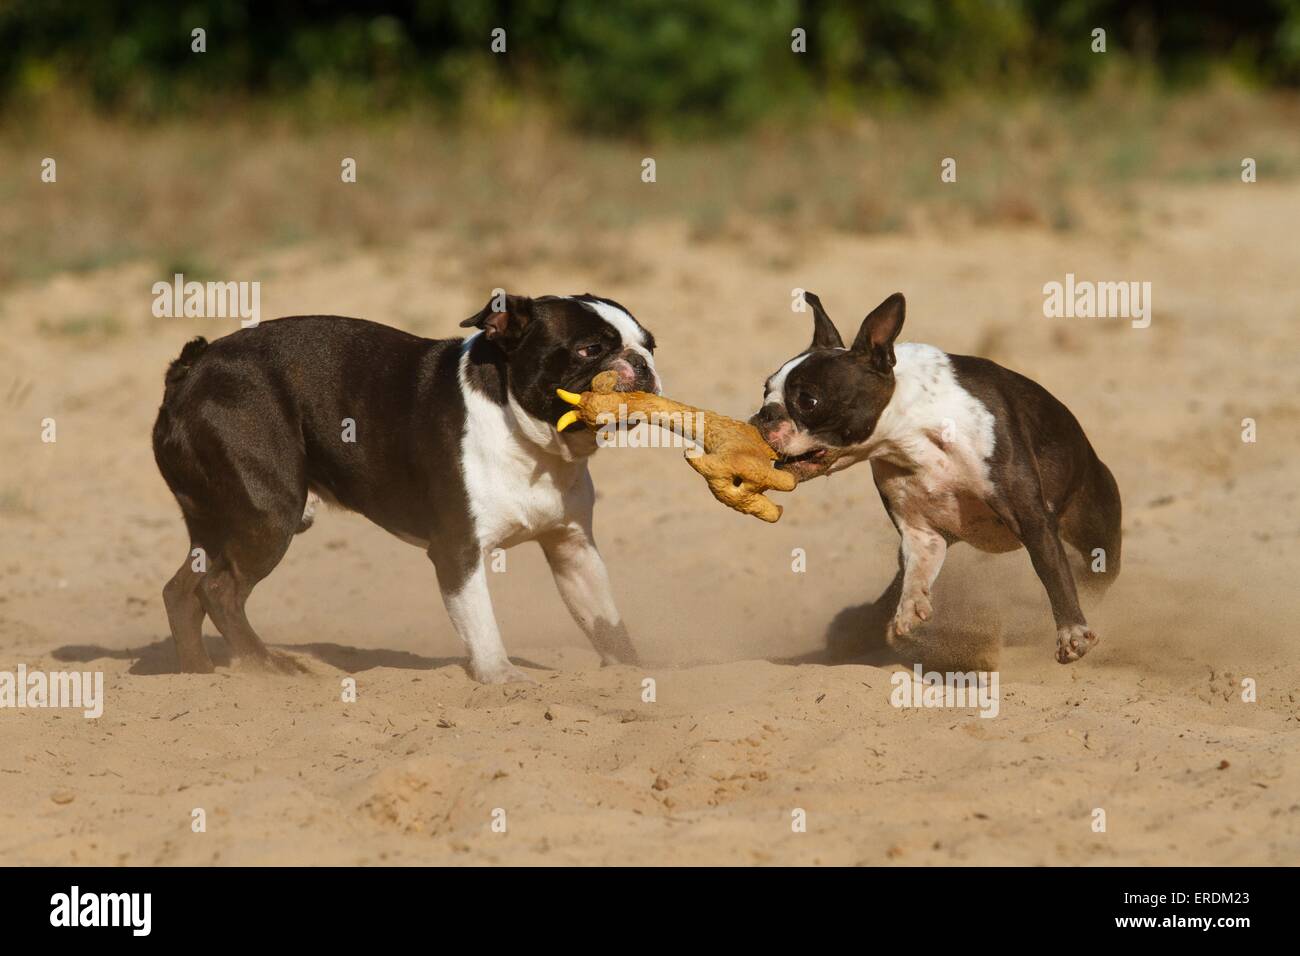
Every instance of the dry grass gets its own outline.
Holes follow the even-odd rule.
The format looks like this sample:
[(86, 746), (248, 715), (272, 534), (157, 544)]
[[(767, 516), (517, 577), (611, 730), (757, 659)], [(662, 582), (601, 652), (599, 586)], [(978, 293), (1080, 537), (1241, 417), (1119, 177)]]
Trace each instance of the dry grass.
[[(696, 239), (725, 239), (760, 219), (778, 228), (794, 249), (828, 230), (866, 233), (990, 224), (1045, 224), (1065, 230), (1133, 214), (1140, 183), (1237, 178), (1242, 156), (1254, 156), (1263, 176), (1290, 175), (1300, 168), (1300, 103), (1225, 86), (1182, 100), (1117, 86), (1072, 103), (1037, 99), (992, 103), (976, 98), (930, 111), (822, 120), (803, 128), (768, 129), (736, 141), (639, 144), (577, 137), (521, 106), (490, 112), (476, 129), (446, 129), (417, 116), (387, 116), (366, 124), (323, 128), (301, 124), (288, 111), (251, 108), (247, 112), (146, 126), (132, 126), (66, 105), (0, 124), (0, 215), (0, 284), (135, 259), (151, 260), (161, 274), (210, 275), (231, 255), (311, 238), (359, 246), (399, 243), (416, 231), (438, 227), (470, 240), (484, 268), (557, 258), (597, 265), (629, 224), (654, 217), (686, 218)], [(958, 160), (958, 184), (941, 184), (938, 164), (948, 155)], [(58, 160), (58, 184), (40, 182), (40, 163), (46, 155)], [(339, 165), (345, 156), (357, 159), (358, 183), (342, 184)], [(658, 182), (641, 182), (641, 160), (656, 159)]]

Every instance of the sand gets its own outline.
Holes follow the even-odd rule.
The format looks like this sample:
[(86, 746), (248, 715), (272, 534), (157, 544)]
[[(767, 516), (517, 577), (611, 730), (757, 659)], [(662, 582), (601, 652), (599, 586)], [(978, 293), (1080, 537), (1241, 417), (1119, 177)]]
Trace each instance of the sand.
[[(177, 675), (159, 591), (187, 550), (178, 511), (153, 464), (149, 441), (165, 365), (189, 336), (233, 331), (231, 320), (153, 318), (149, 290), (158, 270), (142, 262), (12, 288), (0, 298), (4, 453), (0, 489), (0, 669), (102, 670), (107, 698), (100, 720), (51, 709), (0, 710), (0, 864), (1280, 864), (1300, 861), (1297, 448), (1297, 297), (1293, 224), (1300, 219), (1300, 186), (1232, 184), (1150, 192), (1134, 226), (824, 236), (811, 245), (755, 224), (703, 243), (673, 222), (639, 226), (608, 252), (608, 267), (516, 262), (485, 278), (469, 267), (465, 240), (431, 231), (394, 250), (302, 245), (222, 265), (224, 279), (261, 279), (263, 316), (323, 311), (364, 316), (430, 335), (451, 335), (496, 284), (533, 294), (591, 291), (625, 302), (656, 335), (667, 395), (744, 418), (757, 406), (764, 378), (811, 337), (811, 318), (789, 312), (792, 287), (816, 290), (845, 334), (890, 291), (903, 290), (910, 306), (903, 338), (994, 358), (1040, 381), (1071, 407), (1119, 481), (1125, 504), (1125, 571), (1102, 605), (1087, 607), (1102, 643), (1079, 664), (1057, 665), (1050, 612), (1024, 551), (993, 558), (955, 547), (937, 586), (937, 620), (911, 657), (952, 666), (997, 667), (1002, 698), (995, 719), (969, 708), (907, 709), (890, 705), (891, 676), (913, 661), (877, 647), (848, 664), (829, 660), (827, 641), (862, 632), (864, 610), (891, 578), (897, 540), (864, 466), (799, 488), (775, 527), (722, 509), (672, 449), (609, 449), (596, 456), (597, 535), (644, 666), (603, 668), (565, 612), (536, 547), (516, 548), (491, 584), (508, 650), (538, 683), (481, 687), (469, 679), (425, 556), (356, 516), (326, 509), (248, 605), (262, 636), (311, 668), (290, 678), (234, 666), (209, 622), (215, 676)], [(1154, 318), (1146, 330), (1119, 319), (1045, 319), (1041, 286), (1065, 278), (1152, 281)], [(116, 316), (77, 332), (61, 325), (70, 316)], [(42, 418), (57, 420), (57, 443), (40, 442)], [(1244, 417), (1257, 420), (1258, 441), (1240, 440)], [(356, 702), (342, 701), (345, 678), (356, 678)], [(1241, 700), (1244, 678), (1258, 686), (1254, 703)], [(804, 549), (806, 572), (792, 571), (794, 549)]]

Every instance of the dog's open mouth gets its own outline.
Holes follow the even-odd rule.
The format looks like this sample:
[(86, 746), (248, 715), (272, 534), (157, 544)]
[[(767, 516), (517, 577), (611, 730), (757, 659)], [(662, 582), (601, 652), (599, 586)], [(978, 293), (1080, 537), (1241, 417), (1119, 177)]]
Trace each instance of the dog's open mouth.
[(782, 456), (776, 460), (776, 468), (784, 468), (802, 463), (819, 463), (826, 458), (828, 451), (826, 448), (818, 448), (802, 454), (794, 456)]

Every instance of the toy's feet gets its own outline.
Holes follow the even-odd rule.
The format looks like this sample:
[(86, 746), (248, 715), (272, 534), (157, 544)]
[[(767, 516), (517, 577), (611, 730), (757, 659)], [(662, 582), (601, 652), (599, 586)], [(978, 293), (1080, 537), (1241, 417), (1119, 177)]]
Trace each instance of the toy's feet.
[(1056, 654), (1056, 658), (1059, 663), (1068, 664), (1081, 658), (1093, 647), (1098, 643), (1099, 638), (1087, 625), (1081, 624), (1058, 628), (1058, 642)]

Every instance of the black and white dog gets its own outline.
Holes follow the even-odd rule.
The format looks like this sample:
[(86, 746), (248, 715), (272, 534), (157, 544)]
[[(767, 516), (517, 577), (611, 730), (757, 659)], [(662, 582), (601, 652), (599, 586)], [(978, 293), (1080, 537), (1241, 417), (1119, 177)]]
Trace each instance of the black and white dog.
[(1098, 640), (1083, 616), (1062, 540), (1079, 551), (1091, 569), (1089, 578), (1104, 590), (1119, 574), (1121, 554), (1121, 503), (1117, 485), (1069, 410), (1037, 383), (983, 358), (947, 354), (930, 345), (894, 342), (904, 322), (905, 298), (896, 292), (866, 317), (849, 349), (815, 295), (804, 295), (815, 316), (811, 347), (787, 362), (766, 381), (763, 407), (751, 420), (782, 458), (777, 464), (803, 481), (869, 460), (882, 501), (901, 538), (898, 574), (876, 605), (896, 609), (885, 633), (890, 643), (932, 616), (931, 589), (951, 543), (962, 540), (983, 551), (999, 553), (1025, 547), (1050, 599), (1057, 629), (1057, 660), (1066, 664), (1083, 656)]
[(248, 594), (281, 561), (294, 534), (309, 527), (318, 498), (360, 513), (396, 536), (427, 551), (453, 625), (468, 648), (473, 677), (491, 683), (529, 679), (507, 659), (489, 598), (485, 554), (535, 539), (544, 550), (562, 598), (605, 662), (636, 660), (591, 533), (594, 492), (586, 461), (597, 448), (594, 433), (578, 426), (559, 434), (553, 424), (568, 407), (556, 396), (557, 387), (580, 392), (604, 369), (617, 371), (621, 389), (659, 391), (652, 336), (621, 305), (592, 295), (532, 298), (500, 295), (461, 325), (481, 330), (467, 339), (431, 340), (368, 321), (334, 316), (299, 316), (267, 322), (214, 341), (192, 340), (170, 366), (152, 440), (157, 465), (182, 509), (192, 550), (162, 592), (182, 671), (209, 672), (214, 668), (200, 638), (204, 615), (210, 616), (235, 655), (287, 669), (293, 662), (267, 650), (244, 614)]

